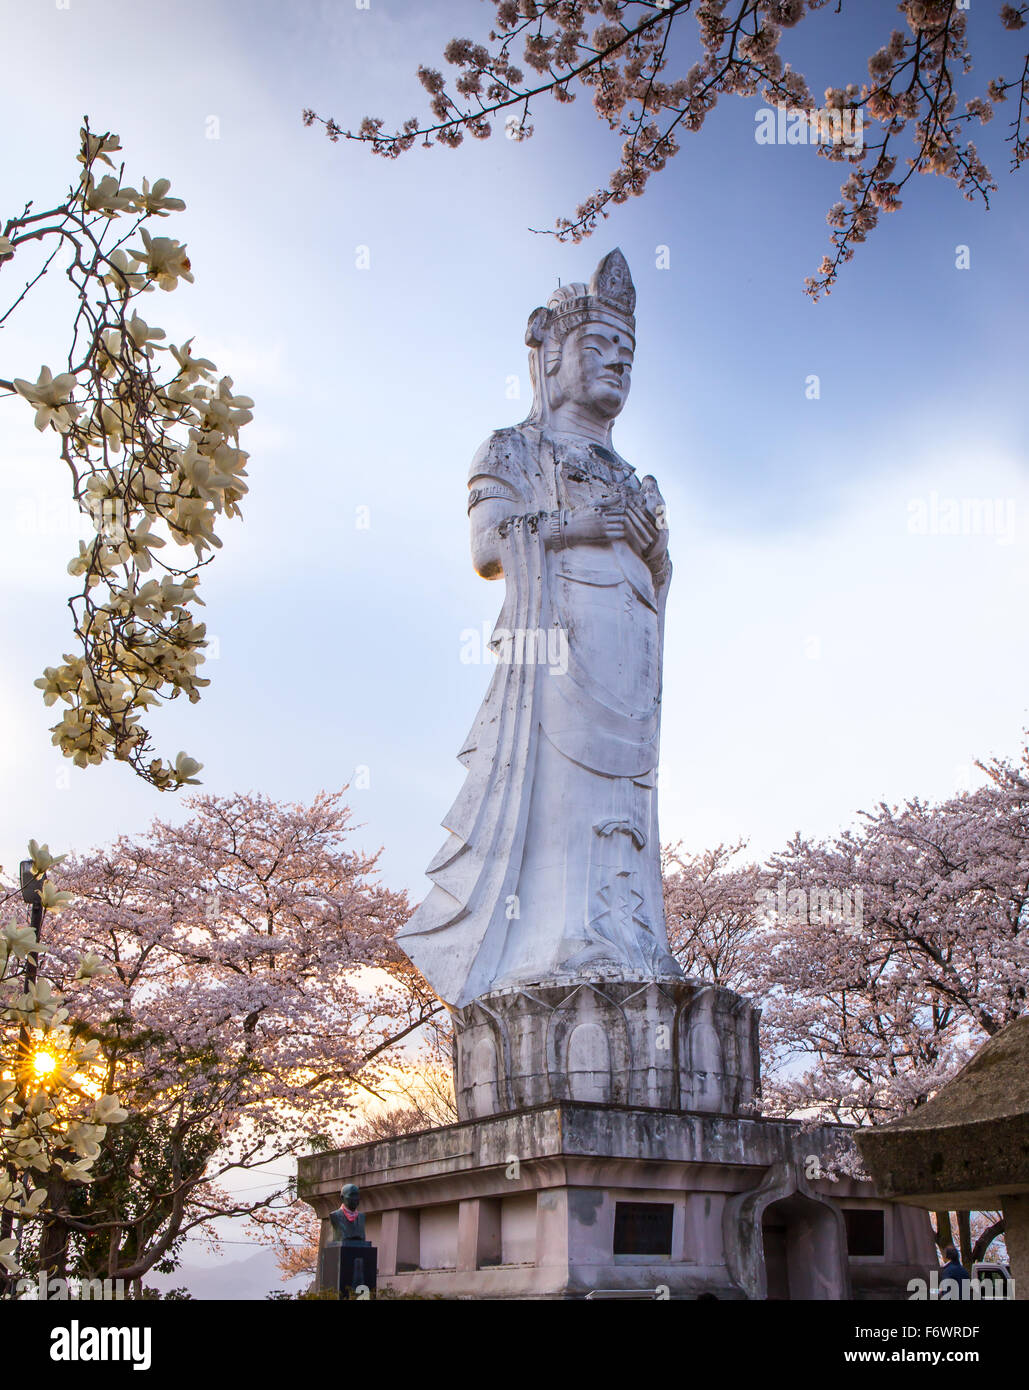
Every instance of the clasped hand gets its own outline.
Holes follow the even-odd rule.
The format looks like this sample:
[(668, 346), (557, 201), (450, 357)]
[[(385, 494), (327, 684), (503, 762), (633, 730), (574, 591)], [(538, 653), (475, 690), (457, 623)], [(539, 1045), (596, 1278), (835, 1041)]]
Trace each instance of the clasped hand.
[(564, 530), (566, 544), (625, 540), (635, 552), (649, 560), (664, 552), (667, 545), (667, 533), (641, 498), (631, 497), (574, 509), (568, 515)]

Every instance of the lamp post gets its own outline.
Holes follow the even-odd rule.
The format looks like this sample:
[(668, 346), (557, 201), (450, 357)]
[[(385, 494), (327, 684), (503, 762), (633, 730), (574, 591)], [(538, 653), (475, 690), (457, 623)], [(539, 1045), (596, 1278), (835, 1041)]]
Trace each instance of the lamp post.
[[(25, 860), (20, 862), (20, 885), (23, 899), (30, 909), (30, 924), (36, 940), (37, 949), (26, 956), (24, 974), (27, 991), (36, 981), (38, 973), (38, 944), (40, 940), (43, 914), (42, 889), (44, 877), (33, 872), (32, 860)], [(28, 1024), (23, 1021), (19, 1030), (19, 1051), (23, 1066), (27, 1064), (30, 1048), (30, 1034)]]
[[(25, 860), (20, 862), (20, 885), (23, 899), (30, 909), (30, 923), (38, 946), (40, 938), (43, 914), (42, 889), (44, 877), (33, 872), (32, 860)], [(25, 976), (27, 984), (35, 983), (38, 972), (38, 952), (33, 952), (26, 957)]]
[[(23, 899), (30, 909), (29, 920), (38, 946), (41, 933), (43, 913), (42, 890), (43, 876), (34, 874), (32, 860), (25, 860), (20, 862), (20, 886)], [(17, 1072), (23, 1075), (31, 1052), (30, 1030), (24, 1019), (19, 1028), (19, 1044), (17, 1054), (19, 1061)], [(38, 951), (33, 951), (26, 956), (24, 974), (27, 990), (36, 981), (38, 974)], [(13, 1212), (5, 1211), (0, 1220), (0, 1238), (8, 1238), (11, 1234), (14, 1224)], [(20, 1256), (23, 1222), (19, 1219), (17, 1223), (17, 1243), (16, 1257)], [(24, 1081), (19, 1080), (19, 1085), (24, 1085)]]

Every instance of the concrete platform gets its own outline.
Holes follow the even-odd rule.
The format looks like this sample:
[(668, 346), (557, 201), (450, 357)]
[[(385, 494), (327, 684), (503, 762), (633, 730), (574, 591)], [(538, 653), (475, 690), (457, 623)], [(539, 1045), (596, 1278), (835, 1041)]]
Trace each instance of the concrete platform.
[(554, 1103), (299, 1159), (299, 1193), (323, 1219), (325, 1228), (344, 1181), (358, 1184), (369, 1237), (379, 1248), (379, 1283), (406, 1292), (461, 1298), (575, 1299), (600, 1290), (682, 1299), (713, 1292), (718, 1298), (904, 1298), (908, 1279), (923, 1278), (936, 1262), (926, 1213), (879, 1198), (870, 1183), (830, 1176), (851, 1139), (844, 1129), (741, 1116), (687, 1113), (582, 1102)]

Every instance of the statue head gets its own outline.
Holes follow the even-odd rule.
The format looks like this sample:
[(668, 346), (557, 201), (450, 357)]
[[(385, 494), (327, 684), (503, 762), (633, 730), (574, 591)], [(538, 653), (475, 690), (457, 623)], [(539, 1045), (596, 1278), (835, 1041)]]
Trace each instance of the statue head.
[(342, 1205), (346, 1206), (348, 1210), (353, 1211), (358, 1209), (360, 1197), (358, 1185), (352, 1184), (347, 1184), (342, 1189), (340, 1195)]
[(562, 406), (570, 406), (608, 426), (620, 412), (628, 395), (635, 342), (635, 291), (624, 255), (617, 249), (602, 258), (588, 286), (577, 283), (557, 288), (544, 306), (532, 311), (525, 336), (530, 350), (530, 371), (535, 404), (526, 423), (549, 425)]

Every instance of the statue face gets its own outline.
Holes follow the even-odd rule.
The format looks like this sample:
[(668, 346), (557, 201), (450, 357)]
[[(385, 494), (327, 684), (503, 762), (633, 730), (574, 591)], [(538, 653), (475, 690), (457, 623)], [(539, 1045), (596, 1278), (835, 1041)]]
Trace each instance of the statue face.
[(342, 1202), (352, 1211), (358, 1207), (359, 1203), (359, 1190), (356, 1185), (349, 1184), (342, 1189), (341, 1196)]
[(574, 402), (604, 420), (612, 419), (620, 413), (628, 396), (634, 351), (633, 335), (625, 328), (620, 329), (603, 322), (593, 322), (573, 331), (565, 341), (556, 380), (562, 400)]

